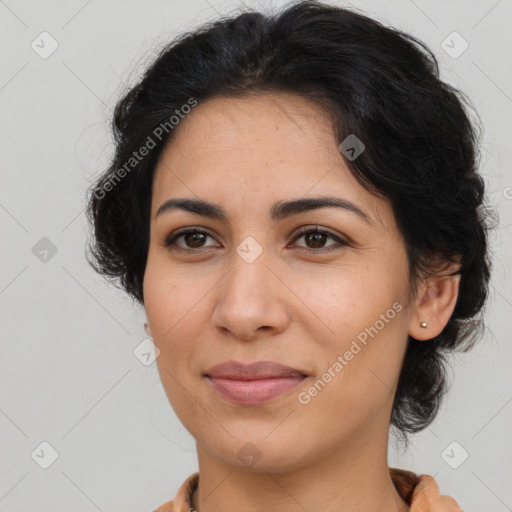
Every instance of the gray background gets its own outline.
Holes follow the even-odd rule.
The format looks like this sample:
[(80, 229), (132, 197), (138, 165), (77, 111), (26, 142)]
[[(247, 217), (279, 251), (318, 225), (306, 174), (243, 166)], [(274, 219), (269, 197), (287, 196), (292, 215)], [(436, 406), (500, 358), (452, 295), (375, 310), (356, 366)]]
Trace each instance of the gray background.
[[(172, 412), (161, 386), (155, 364), (146, 366), (132, 353), (145, 337), (143, 329), (144, 313), (121, 292), (103, 282), (86, 264), (84, 253), (87, 229), (84, 213), (84, 191), (94, 177), (106, 166), (113, 151), (108, 126), (112, 107), (122, 91), (135, 81), (158, 47), (175, 35), (221, 14), (232, 13), (244, 4), (228, 0), (148, 1), (37, 1), (0, 0), (1, 67), (0, 72), (1, 121), (0, 125), (2, 262), (0, 269), (0, 306), (2, 310), (0, 392), (0, 511), (149, 511), (173, 497), (178, 487), (197, 467), (194, 442)], [(469, 353), (452, 359), (456, 377), (435, 423), (415, 438), (405, 454), (391, 443), (390, 464), (435, 476), (443, 493), (454, 496), (466, 511), (512, 511), (512, 406), (510, 320), (512, 316), (511, 249), (512, 192), (511, 151), (512, 88), (511, 43), (512, 2), (508, 0), (452, 1), (401, 0), (348, 2), (378, 19), (413, 33), (429, 44), (439, 58), (443, 78), (467, 92), (481, 116), (485, 130), (481, 168), (485, 177), (491, 202), (499, 210), (500, 224), (492, 240), (495, 265), (486, 319), (488, 327), (480, 344)], [(470, 44), (459, 58), (449, 57), (440, 44), (455, 30)], [(45, 60), (31, 48), (32, 41), (48, 51), (51, 41), (38, 36), (45, 30), (58, 44), (57, 50)], [(51, 452), (42, 442), (50, 443), (59, 456), (47, 470), (39, 466), (50, 461)], [(284, 2), (250, 2), (254, 6), (279, 6)], [(58, 251), (43, 253), (49, 246), (48, 238)]]

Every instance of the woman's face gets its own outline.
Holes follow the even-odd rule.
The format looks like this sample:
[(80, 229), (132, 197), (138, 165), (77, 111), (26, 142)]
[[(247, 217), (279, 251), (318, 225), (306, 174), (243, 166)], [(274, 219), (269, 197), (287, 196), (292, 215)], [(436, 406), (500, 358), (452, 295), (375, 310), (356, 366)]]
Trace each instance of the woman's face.
[[(253, 459), (255, 471), (290, 469), (341, 451), (359, 450), (361, 444), (387, 438), (392, 403), (411, 322), (412, 308), (407, 302), (409, 288), (407, 255), (389, 203), (367, 192), (348, 171), (329, 124), (322, 112), (299, 96), (277, 93), (238, 99), (215, 99), (200, 103), (181, 123), (175, 137), (163, 152), (155, 174), (152, 196), (150, 245), (144, 281), (145, 307), (153, 338), (161, 353), (157, 362), (162, 383), (175, 412), (197, 442), (199, 449), (222, 462), (244, 468)], [(240, 362), (271, 361), (300, 370), (304, 378), (231, 383), (228, 389), (239, 389), (238, 400), (220, 393), (206, 374), (215, 365), (230, 361)], [(170, 199), (199, 200), (214, 204), (225, 218), (169, 207), (157, 212)], [(275, 207), (290, 201), (327, 197), (338, 198), (343, 207), (299, 208)], [(168, 247), (165, 241), (182, 228), (196, 228), (205, 233), (179, 236)], [(310, 233), (317, 227), (323, 234)]]

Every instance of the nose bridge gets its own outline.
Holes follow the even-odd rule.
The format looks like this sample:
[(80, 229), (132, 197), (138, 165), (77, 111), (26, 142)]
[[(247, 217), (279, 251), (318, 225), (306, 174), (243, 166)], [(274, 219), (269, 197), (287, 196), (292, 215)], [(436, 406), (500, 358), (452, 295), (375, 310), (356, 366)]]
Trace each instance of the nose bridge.
[(248, 236), (237, 246), (231, 260), (231, 269), (226, 277), (226, 286), (224, 292), (224, 296), (229, 299), (230, 295), (233, 294), (235, 299), (252, 300), (260, 300), (263, 296), (268, 294), (272, 286), (271, 280), (276, 278), (267, 266), (272, 264), (269, 260), (270, 250), (264, 250), (263, 245), (258, 243), (252, 236)]
[(270, 257), (271, 251), (266, 251), (253, 237), (247, 237), (237, 247), (231, 258), (231, 267), (225, 276), (215, 308), (213, 319), (217, 326), (228, 329), (239, 338), (250, 338), (259, 327), (272, 327), (278, 330), (283, 329), (288, 317), (285, 304), (279, 290), (279, 281), (270, 268), (272, 264)]

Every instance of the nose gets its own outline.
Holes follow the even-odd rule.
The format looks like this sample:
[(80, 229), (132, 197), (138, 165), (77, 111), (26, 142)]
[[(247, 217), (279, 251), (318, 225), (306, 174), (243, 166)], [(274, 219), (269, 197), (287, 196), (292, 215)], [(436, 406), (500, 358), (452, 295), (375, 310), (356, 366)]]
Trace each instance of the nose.
[(290, 312), (288, 308), (291, 293), (272, 267), (271, 262), (262, 254), (255, 261), (248, 263), (235, 253), (233, 265), (215, 289), (217, 295), (212, 320), (217, 329), (238, 339), (249, 340), (259, 337), (264, 333), (271, 335), (284, 331), (290, 320)]

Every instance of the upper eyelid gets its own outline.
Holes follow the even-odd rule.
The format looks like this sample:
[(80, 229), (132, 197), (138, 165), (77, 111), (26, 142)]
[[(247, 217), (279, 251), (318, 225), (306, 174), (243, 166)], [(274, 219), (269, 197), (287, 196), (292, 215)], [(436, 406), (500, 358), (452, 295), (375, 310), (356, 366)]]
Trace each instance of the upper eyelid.
[(330, 229), (317, 225), (308, 225), (299, 228), (294, 232), (293, 237), (293, 241), (302, 236), (311, 232), (319, 232), (326, 235), (331, 236), (335, 240), (339, 242), (347, 242), (346, 238), (343, 235), (332, 232)]

